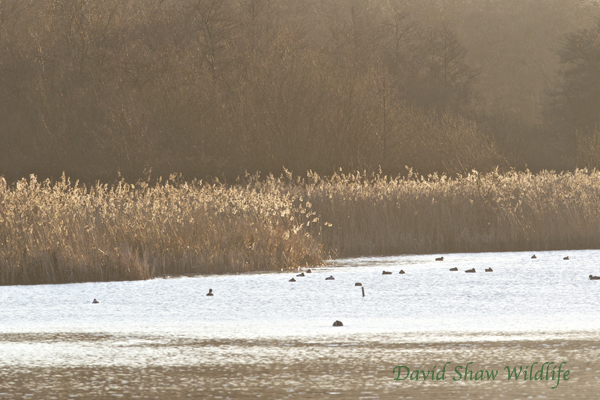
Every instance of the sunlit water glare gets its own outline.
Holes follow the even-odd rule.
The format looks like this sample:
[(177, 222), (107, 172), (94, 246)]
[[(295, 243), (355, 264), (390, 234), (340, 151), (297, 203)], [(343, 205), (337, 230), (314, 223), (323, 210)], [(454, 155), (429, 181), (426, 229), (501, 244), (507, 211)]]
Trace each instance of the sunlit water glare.
[[(143, 281), (0, 287), (0, 395), (27, 394), (30, 387), (25, 382), (34, 382), (40, 396), (78, 394), (90, 399), (116, 395), (182, 398), (196, 392), (199, 398), (262, 395), (282, 399), (284, 393), (298, 393), (307, 398), (330, 398), (345, 390), (347, 396), (367, 394), (371, 398), (387, 398), (408, 385), (392, 381), (391, 370), (401, 359), (419, 363), (466, 358), (503, 366), (507, 359), (573, 358), (586, 372), (578, 387), (593, 391), (597, 378), (595, 362), (600, 338), (600, 308), (596, 306), (600, 293), (600, 281), (589, 281), (589, 274), (600, 275), (600, 250), (537, 252), (537, 259), (530, 258), (533, 253), (446, 254), (443, 262), (435, 261), (435, 254), (335, 260), (303, 277), (294, 276), (299, 272), (183, 277)], [(442, 384), (430, 387), (439, 398), (451, 392)], [(117, 377), (120, 384), (107, 387), (103, 382)], [(556, 393), (546, 386), (531, 393)], [(332, 327), (335, 320), (342, 320), (344, 327)], [(366, 297), (355, 284), (361, 281)], [(475, 275), (463, 272), (475, 267)], [(232, 379), (242, 373), (244, 381)], [(336, 280), (324, 280), (332, 274)], [(213, 288), (214, 296), (205, 296)], [(519, 389), (509, 385), (506, 390)]]
[[(0, 342), (4, 363), (53, 362), (102, 362), (95, 356), (98, 346), (115, 352), (109, 362), (132, 362), (126, 354), (120, 358), (124, 348), (143, 349), (142, 362), (152, 358), (153, 346), (164, 351), (164, 344), (186, 341), (232, 341), (236, 340), (347, 344), (371, 342), (401, 343), (427, 341), (465, 341), (465, 334), (472, 340), (494, 340), (597, 336), (600, 331), (600, 310), (596, 305), (600, 291), (600, 281), (589, 281), (589, 274), (600, 274), (600, 250), (537, 253), (538, 259), (531, 259), (531, 253), (445, 254), (445, 262), (434, 261), (435, 256), (423, 255), (335, 260), (323, 268), (312, 268), (313, 272), (288, 283), (295, 273), (275, 273), (187, 277), (141, 281), (0, 287), (0, 329), (6, 340)], [(61, 344), (70, 348), (72, 353), (61, 361)], [(344, 328), (331, 327), (336, 319), (344, 322)], [(364, 285), (366, 297), (356, 285), (356, 281)], [(72, 351), (77, 342), (80, 346), (75, 357)], [(216, 293), (213, 297), (205, 296), (210, 288)], [(478, 270), (475, 274), (464, 273), (471, 268)], [(90, 334), (96, 334), (98, 339), (90, 342)], [(382, 275), (382, 270), (391, 271), (393, 275)], [(324, 280), (329, 275), (336, 277), (333, 281)], [(451, 267), (457, 267), (459, 272), (449, 272)], [(484, 272), (484, 268), (492, 268), (494, 272)], [(100, 304), (91, 304), (95, 297)], [(568, 254), (571, 260), (562, 260)]]

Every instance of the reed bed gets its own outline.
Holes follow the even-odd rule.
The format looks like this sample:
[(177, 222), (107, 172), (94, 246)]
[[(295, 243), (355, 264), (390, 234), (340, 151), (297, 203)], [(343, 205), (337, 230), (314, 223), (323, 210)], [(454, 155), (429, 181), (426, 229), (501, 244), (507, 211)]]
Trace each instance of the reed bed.
[(409, 170), (407, 176), (392, 179), (381, 175), (351, 174), (337, 174), (326, 180), (312, 173), (306, 189), (314, 210), (324, 219), (332, 224), (332, 228), (323, 232), (321, 241), (329, 251), (340, 257), (361, 255), (540, 250), (598, 248), (600, 244), (600, 171), (578, 170), (572, 173), (542, 172), (538, 174), (518, 172), (480, 174), (476, 172), (453, 179), (443, 175), (418, 176)]
[(305, 179), (295, 178), (289, 173), (279, 178), (247, 176), (244, 183), (232, 185), (183, 182), (175, 176), (153, 185), (141, 181), (134, 184), (122, 182), (112, 186), (100, 184), (90, 187), (70, 182), (65, 176), (58, 182), (38, 182), (35, 175), (11, 185), (0, 177), (0, 285), (146, 279), (161, 275), (228, 273), (290, 269), (321, 263), (325, 258), (364, 255), (599, 248), (600, 242), (600, 172), (583, 170), (563, 174), (518, 172), (480, 174), (476, 172), (452, 179), (442, 175), (418, 176), (410, 170), (404, 177), (390, 178), (379, 174), (339, 173), (327, 178), (311, 173)]
[(32, 175), (28, 181), (24, 179), (9, 187), (4, 179), (0, 179), (0, 284), (27, 284), (146, 279), (165, 274), (204, 273), (224, 273), (282, 269), (317, 263), (322, 260), (321, 247), (307, 232), (306, 227), (315, 217), (306, 202), (290, 193), (283, 193), (273, 177), (262, 181), (250, 177), (245, 185), (226, 186), (219, 184), (208, 185), (201, 182), (177, 183), (174, 175), (168, 181), (151, 186), (144, 182), (133, 184), (122, 182), (111, 187), (100, 184), (87, 188), (65, 178), (53, 184), (48, 181), (39, 182)]

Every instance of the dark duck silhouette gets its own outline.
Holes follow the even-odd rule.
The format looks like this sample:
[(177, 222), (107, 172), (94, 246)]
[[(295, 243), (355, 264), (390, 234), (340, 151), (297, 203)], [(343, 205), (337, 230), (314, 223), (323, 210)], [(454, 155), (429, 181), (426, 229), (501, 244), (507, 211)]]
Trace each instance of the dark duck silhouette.
[(212, 289), (209, 289), (209, 291), (206, 296), (213, 296), (214, 294)]
[(406, 271), (400, 270), (399, 274), (405, 274), (405, 272)]
[(476, 272), (475, 268), (473, 268), (468, 270), (464, 271), (467, 273), (476, 273)]
[(458, 271), (458, 268), (456, 267), (448, 269), (451, 271)]
[(330, 277), (325, 278), (325, 280), (334, 280), (336, 279), (332, 276), (328, 276)]
[(94, 299), (92, 303), (94, 304), (98, 304), (100, 302), (96, 299)]
[(597, 276), (589, 275), (589, 279), (592, 280), (600, 280), (600, 276)]
[(444, 261), (444, 257), (440, 257), (438, 258), (434, 259), (437, 261)]
[(486, 267), (485, 272), (493, 272), (493, 269), (491, 268), (487, 268)]
[(382, 274), (383, 275), (391, 275), (392, 273), (393, 272), (386, 271), (384, 270)]
[(537, 259), (536, 255), (535, 254), (530, 258), (533, 259)]

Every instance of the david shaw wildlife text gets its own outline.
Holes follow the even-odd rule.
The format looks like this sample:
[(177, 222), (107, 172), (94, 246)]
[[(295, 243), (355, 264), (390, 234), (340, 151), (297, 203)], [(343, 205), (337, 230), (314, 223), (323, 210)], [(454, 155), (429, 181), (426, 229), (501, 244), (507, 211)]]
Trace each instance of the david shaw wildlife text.
[[(565, 381), (569, 380), (570, 371), (566, 369), (566, 361), (557, 365), (553, 362), (535, 362), (530, 365), (515, 367), (506, 366), (504, 369), (507, 373), (507, 380), (542, 381), (556, 381), (556, 385), (550, 388), (553, 389), (559, 386), (561, 378)], [(435, 381), (446, 380), (446, 368), (452, 362), (446, 362), (441, 370), (436, 371), (436, 365), (430, 370), (411, 370), (405, 365), (394, 367), (393, 372), (396, 376), (394, 380), (402, 381), (407, 379), (411, 381), (420, 380), (430, 380)], [(465, 367), (458, 365), (453, 369), (457, 376), (452, 377), (453, 381), (467, 380), (471, 381), (496, 380), (500, 370), (478, 370), (468, 369), (473, 362), (469, 362)]]

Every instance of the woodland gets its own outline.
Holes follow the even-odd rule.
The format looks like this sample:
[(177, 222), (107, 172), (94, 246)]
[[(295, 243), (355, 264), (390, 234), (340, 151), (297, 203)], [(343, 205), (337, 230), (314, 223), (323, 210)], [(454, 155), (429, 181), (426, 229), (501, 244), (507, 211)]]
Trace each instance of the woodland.
[(176, 172), (185, 178), (233, 182), (246, 173), (281, 174), (285, 168), (299, 175), (312, 171), (327, 176), (339, 171), (381, 171), (392, 176), (407, 175), (407, 166), (423, 176), (436, 172), (456, 176), (475, 170), (562, 171), (600, 167), (598, 122), (600, 118), (600, 7), (596, 1), (561, 0), (345, 0), (1, 0), (0, 9), (0, 173), (10, 183), (34, 173), (39, 179), (59, 179), (63, 172), (73, 180), (90, 183), (167, 177)]

